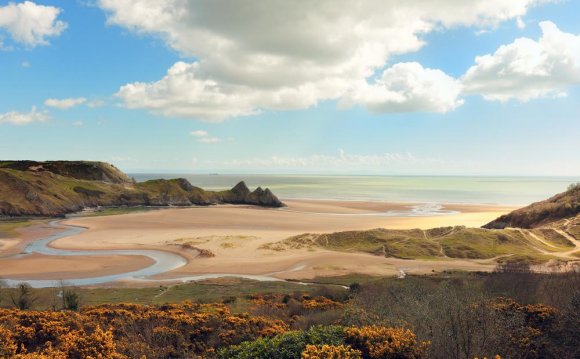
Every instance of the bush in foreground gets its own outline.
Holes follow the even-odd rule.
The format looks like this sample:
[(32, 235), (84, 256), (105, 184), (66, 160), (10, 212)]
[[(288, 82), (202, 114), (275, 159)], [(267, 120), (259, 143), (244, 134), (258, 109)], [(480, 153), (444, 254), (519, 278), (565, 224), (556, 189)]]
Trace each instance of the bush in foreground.
[(306, 331), (295, 331), (286, 333), (270, 339), (261, 339), (226, 348), (220, 351), (218, 357), (224, 359), (228, 358), (247, 359), (253, 358), (260, 359), (275, 358), (279, 359), (306, 358), (345, 358), (386, 359), (390, 358), (407, 359), (417, 359), (426, 357), (427, 342), (419, 342), (413, 332), (407, 329), (376, 326), (356, 327), (328, 326), (316, 326)]
[(352, 347), (341, 345), (337, 346), (329, 345), (318, 346), (312, 345), (307, 345), (306, 349), (302, 354), (301, 359), (358, 359), (362, 358), (360, 351), (350, 348)]

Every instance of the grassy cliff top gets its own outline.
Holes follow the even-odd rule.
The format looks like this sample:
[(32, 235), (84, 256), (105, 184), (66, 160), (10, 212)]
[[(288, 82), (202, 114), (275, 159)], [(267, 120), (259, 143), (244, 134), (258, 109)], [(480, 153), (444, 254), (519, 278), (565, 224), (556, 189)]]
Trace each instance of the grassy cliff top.
[(27, 161), (0, 161), (0, 168), (31, 172), (48, 172), (65, 177), (83, 180), (98, 181), (102, 181), (112, 183), (129, 183), (133, 181), (125, 174), (114, 166), (108, 163), (95, 161)]

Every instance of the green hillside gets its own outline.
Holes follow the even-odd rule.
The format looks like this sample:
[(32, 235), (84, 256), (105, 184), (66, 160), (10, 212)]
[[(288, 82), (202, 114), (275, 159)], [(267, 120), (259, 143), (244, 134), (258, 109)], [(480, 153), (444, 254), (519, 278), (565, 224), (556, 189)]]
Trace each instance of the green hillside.
[(257, 189), (252, 193), (242, 181), (231, 190), (219, 192), (207, 191), (194, 186), (183, 178), (168, 180), (161, 179), (137, 183), (112, 165), (100, 162), (70, 161), (39, 162), (33, 161), (2, 161), (0, 165), (0, 216), (59, 216), (98, 206), (176, 206), (209, 205), (223, 203), (248, 204), (275, 207), (283, 206), (282, 202), (268, 190)]
[(530, 228), (538, 227), (559, 220), (574, 217), (580, 213), (580, 182), (569, 186), (568, 190), (543, 201), (537, 202), (525, 207), (516, 210), (506, 215), (504, 215), (485, 225), (484, 228), (497, 229), (502, 229), (507, 227)]

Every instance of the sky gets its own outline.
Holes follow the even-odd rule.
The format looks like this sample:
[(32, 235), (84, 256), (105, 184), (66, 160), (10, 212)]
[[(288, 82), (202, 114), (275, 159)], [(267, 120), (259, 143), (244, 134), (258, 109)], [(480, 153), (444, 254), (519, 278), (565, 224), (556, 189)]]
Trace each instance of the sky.
[(0, 158), (18, 160), (96, 160), (109, 162), (128, 172), (354, 174), (433, 175), (580, 176), (580, 1), (574, 0), (392, 0), (270, 0), (39, 0), (31, 1), (0, 1)]

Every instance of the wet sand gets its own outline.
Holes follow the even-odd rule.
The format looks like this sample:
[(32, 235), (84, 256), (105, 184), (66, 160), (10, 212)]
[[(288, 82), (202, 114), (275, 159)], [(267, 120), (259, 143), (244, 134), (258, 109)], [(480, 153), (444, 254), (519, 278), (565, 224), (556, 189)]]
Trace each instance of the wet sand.
[(63, 256), (49, 256), (33, 253), (24, 258), (12, 258), (0, 260), (0, 278), (4, 277), (15, 279), (32, 279), (36, 280), (53, 279), (57, 281), (71, 279), (81, 277), (95, 277), (114, 274), (127, 271), (128, 272), (136, 270), (153, 264), (152, 260), (146, 257), (138, 256), (123, 256), (119, 255), (105, 256), (86, 256), (81, 257)]

